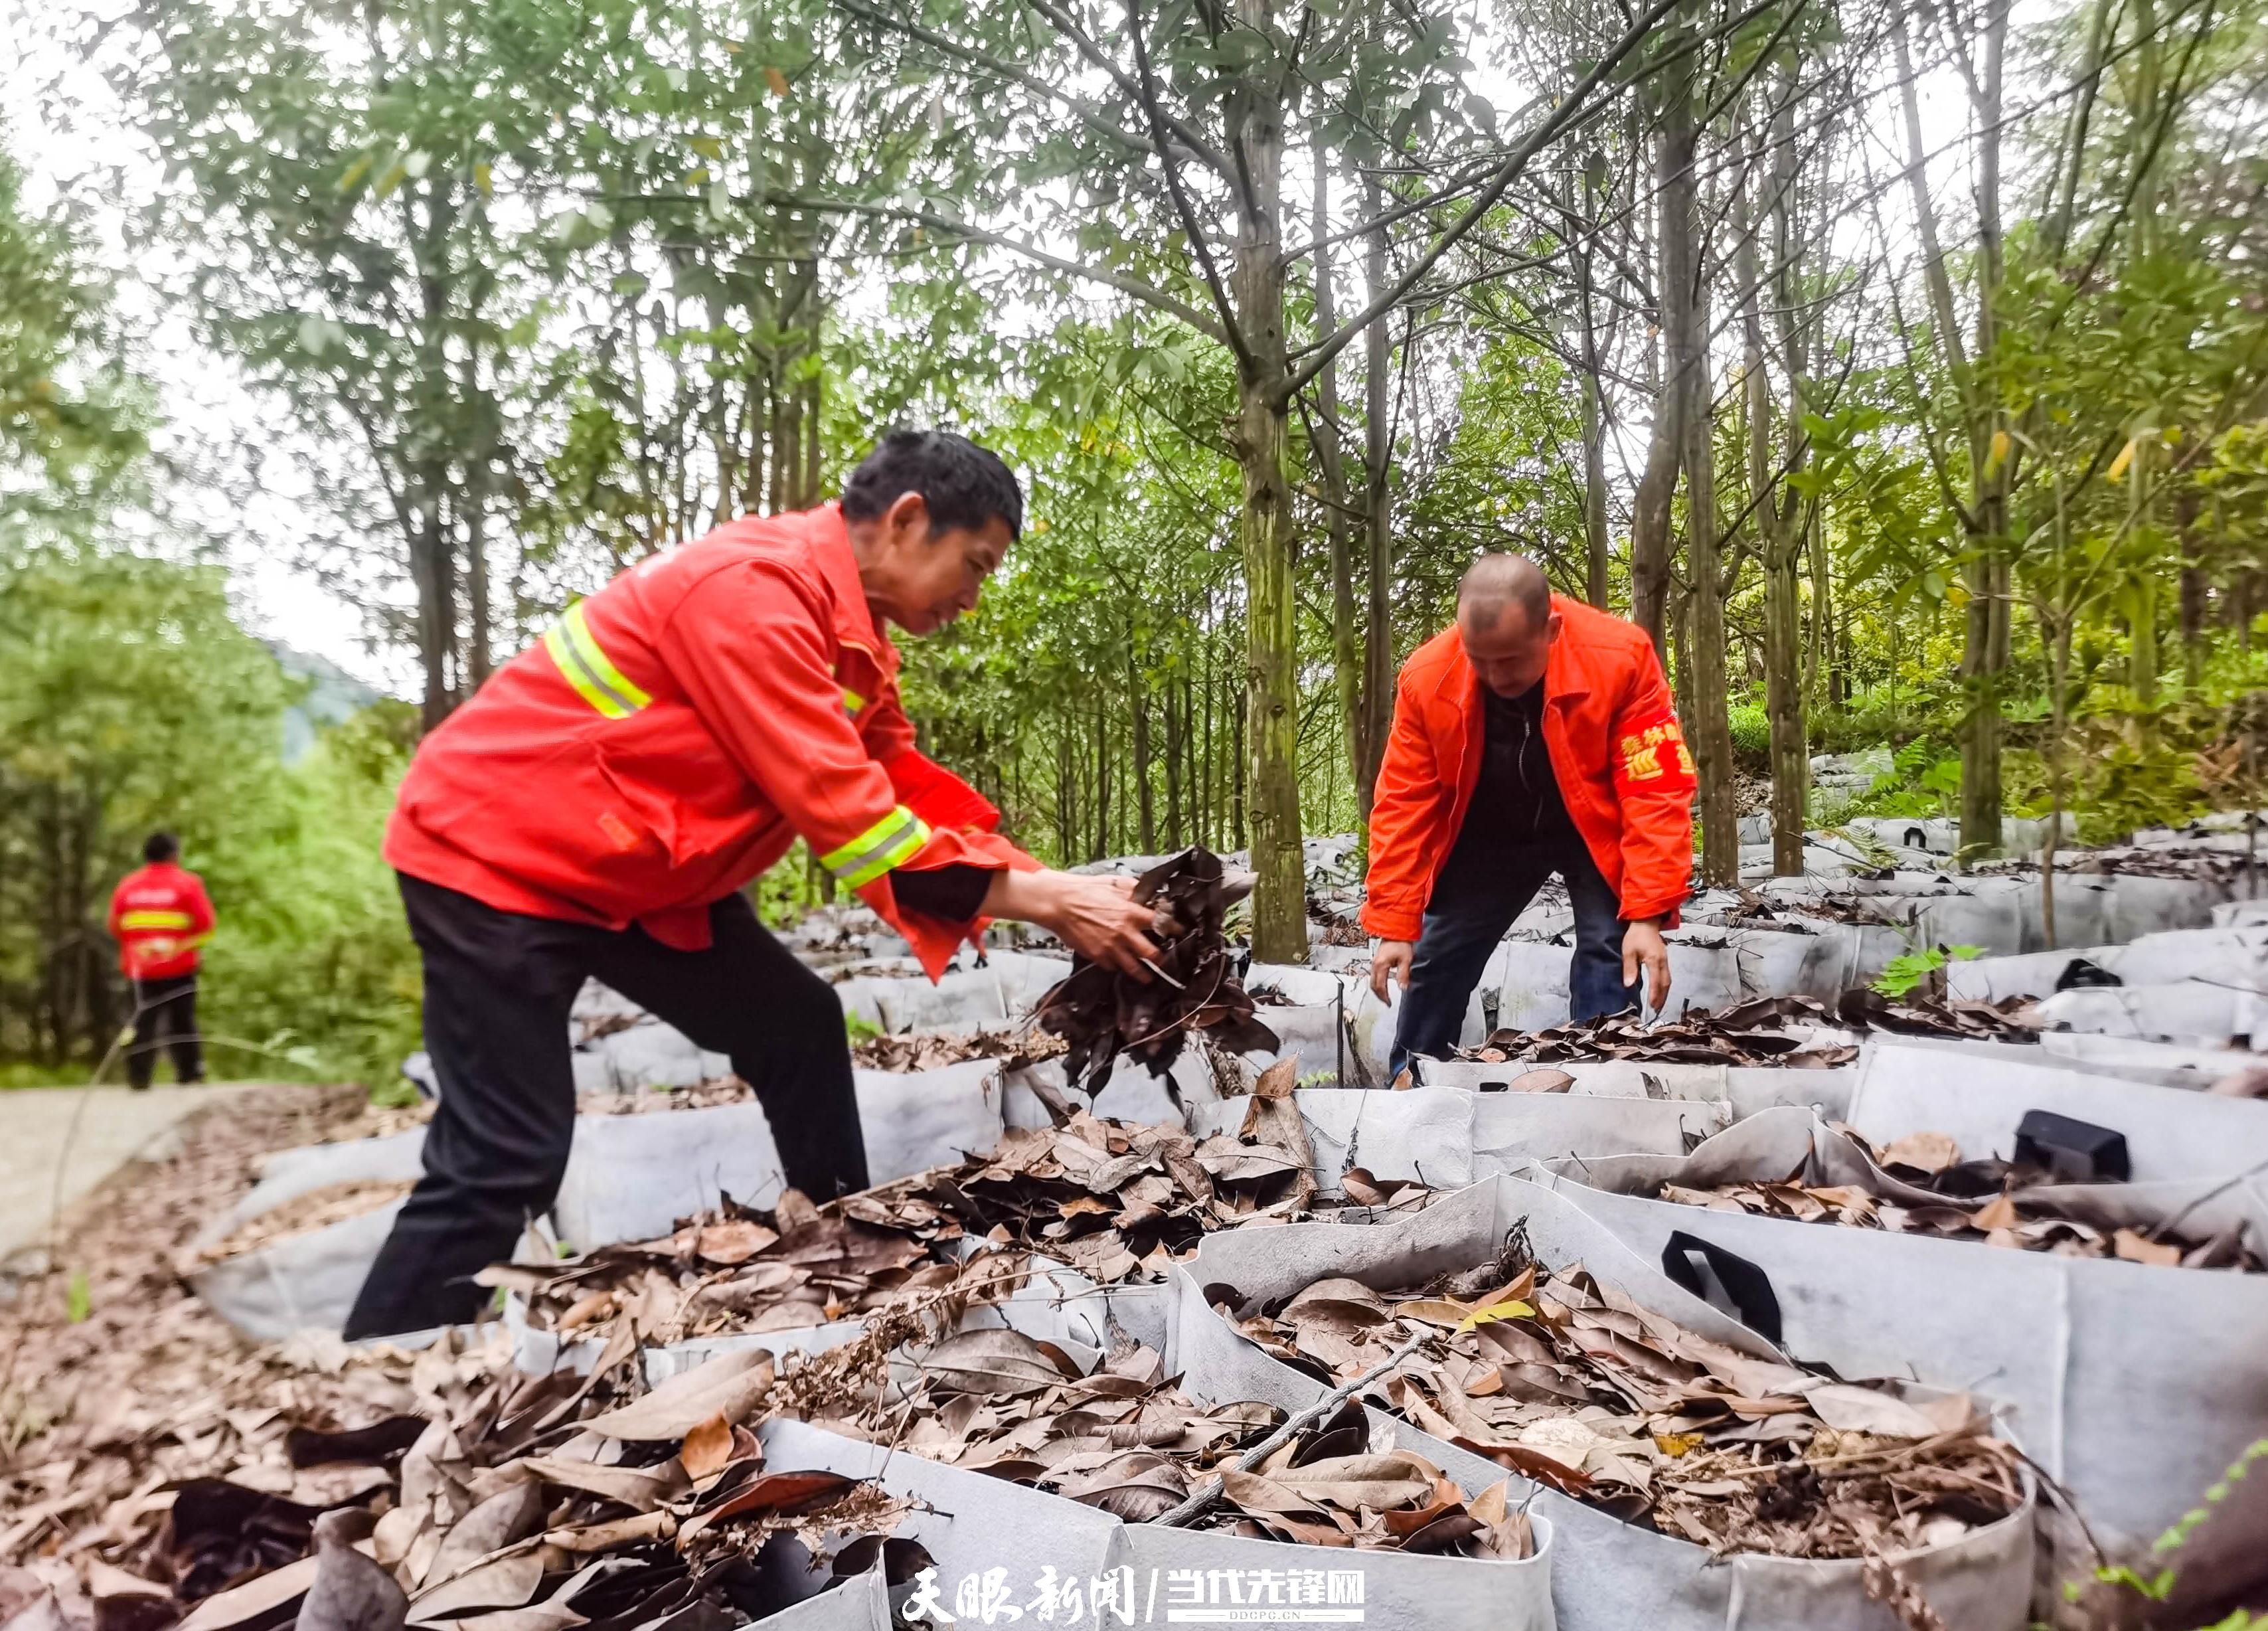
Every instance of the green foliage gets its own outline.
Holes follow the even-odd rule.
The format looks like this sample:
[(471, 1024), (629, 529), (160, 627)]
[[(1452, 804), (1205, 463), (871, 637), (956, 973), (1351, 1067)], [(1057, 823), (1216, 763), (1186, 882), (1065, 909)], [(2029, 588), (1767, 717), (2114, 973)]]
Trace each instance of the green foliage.
[(232, 622), (221, 574), (122, 552), (54, 548), (31, 551), (0, 579), (0, 1055), (62, 1060), (99, 1056), (125, 1017), (104, 921), (111, 885), (138, 863), (142, 837), (161, 826), (181, 835), (185, 862), (205, 876), (219, 923), (207, 953), (199, 1011), (217, 1074), (392, 1074), (416, 1036), (416, 964), (379, 846), (392, 789), (409, 752), (402, 705), (382, 705), (334, 731), (297, 767), (280, 764), (284, 710), (295, 690), (268, 650)]
[(67, 1286), (67, 1318), (70, 1324), (83, 1324), (92, 1314), (91, 1284), (85, 1272), (72, 1273)]
[[(2173, 1560), (2198, 1530), (2212, 1520), (2215, 1510), (2228, 1500), (2234, 1486), (2253, 1474), (2257, 1464), (2268, 1460), (2268, 1438), (2250, 1443), (2215, 1483), (2206, 1488), (2199, 1505), (2190, 1509), (2152, 1542), (2151, 1555), (2161, 1560)], [(2102, 1567), (2094, 1572), (2096, 1582), (2129, 1590), (2149, 1602), (2165, 1602), (2179, 1579), (2175, 1561), (2166, 1561), (2156, 1572), (2146, 1577), (2130, 1566)], [(2232, 1631), (2258, 1623), (2252, 1616), (2241, 1613), (2200, 1631)], [(2085, 1583), (2073, 1582), (2064, 1587), (2067, 1600), (2077, 1602), (2086, 1590)]]
[(862, 1015), (853, 1011), (846, 1011), (845, 1016), (846, 1030), (849, 1041), (854, 1046), (862, 1042), (875, 1039), (885, 1034), (880, 1028)]
[(1758, 704), (1736, 704), (1729, 711), (1730, 729), (1735, 760), (1742, 770), (1754, 773), (1768, 771), (1770, 764), (1771, 734), (1769, 718), (1764, 706)]
[(1971, 945), (1959, 945), (1950, 948), (1933, 947), (1889, 958), (1881, 975), (1873, 982), (1873, 990), (1891, 999), (1903, 999), (1929, 982), (1950, 962), (1970, 961), (1981, 956), (1984, 948)]

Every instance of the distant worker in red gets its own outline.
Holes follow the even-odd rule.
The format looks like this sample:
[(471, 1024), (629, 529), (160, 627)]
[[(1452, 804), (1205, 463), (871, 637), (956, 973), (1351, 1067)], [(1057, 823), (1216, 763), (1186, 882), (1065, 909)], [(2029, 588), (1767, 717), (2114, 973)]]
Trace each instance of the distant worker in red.
[(1461, 580), (1456, 623), (1418, 648), (1399, 674), (1391, 734), (1380, 770), (1372, 818), (1364, 926), (1380, 941), (1372, 965), (1373, 988), (1382, 1000), (1395, 977), (1406, 986), (1391, 1062), (1396, 1074), (1413, 1054), (1441, 1058), (1455, 1044), (1469, 1000), (1491, 951), (1551, 874), (1564, 878), (1575, 922), (1570, 977), (1571, 1016), (1578, 1022), (1635, 1007), (1643, 972), (1650, 1007), (1665, 1005), (1671, 978), (1663, 936), (1690, 890), (1694, 769), (1653, 645), (1637, 625), (1552, 593), (1541, 568), (1521, 555), (1484, 555)]
[(151, 834), (144, 845), (146, 865), (122, 878), (114, 891), (107, 926), (121, 948), (121, 970), (129, 981), (134, 1006), (132, 1036), (127, 1057), (128, 1082), (136, 1091), (149, 1089), (160, 1051), (170, 1052), (179, 1083), (202, 1082), (204, 1076), (194, 1011), (202, 944), (214, 929), (214, 912), (201, 877), (179, 865), (179, 844), (173, 834), (162, 831)]
[(577, 605), (423, 742), (405, 779), (386, 841), (425, 969), (425, 1035), (440, 1089), (418, 1183), (368, 1277), (345, 1330), (350, 1338), (402, 1332), (471, 1318), (484, 1298), (471, 1276), (510, 1253), (526, 1219), (550, 1206), (565, 1170), (576, 1111), (567, 1022), (578, 989), (593, 975), (712, 1052), (726, 1054), (765, 1110), (789, 1184), (822, 1200), (868, 1183), (843, 1015), (835, 991), (762, 927), (742, 890), (802, 838), (824, 867), (904, 934), (932, 978), (990, 917), (1034, 921), (1093, 958), (1135, 973), (1155, 951), (1128, 882), (1048, 871), (995, 831), (1000, 814), (968, 785), (917, 750), (886, 626), (926, 635), (970, 610), (1023, 525), (1022, 492), (999, 458), (955, 434), (902, 432), (889, 436), (850, 476), (839, 503), (803, 513), (744, 519), (640, 565)]

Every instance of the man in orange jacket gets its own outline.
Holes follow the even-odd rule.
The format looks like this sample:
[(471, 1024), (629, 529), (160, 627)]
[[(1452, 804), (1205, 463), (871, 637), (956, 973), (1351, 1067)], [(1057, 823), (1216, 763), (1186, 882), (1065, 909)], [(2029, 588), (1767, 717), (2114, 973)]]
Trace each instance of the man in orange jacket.
[(857, 469), (837, 504), (799, 513), (744, 519), (640, 565), (577, 605), (423, 742), (403, 783), (386, 842), (425, 967), (425, 1034), (440, 1090), (419, 1181), (369, 1275), (346, 1327), (349, 1337), (408, 1332), (472, 1317), (482, 1297), (470, 1276), (510, 1252), (526, 1218), (549, 1206), (563, 1175), (575, 1118), (568, 1015), (585, 978), (593, 976), (731, 1061), (765, 1109), (790, 1185), (823, 1200), (868, 1181), (843, 1013), (834, 990), (761, 927), (742, 890), (801, 837), (827, 869), (904, 934), (932, 978), (990, 917), (1023, 919), (1052, 929), (1077, 951), (1140, 976), (1150, 914), (1130, 901), (1130, 882), (1050, 872), (995, 832), (999, 813), (969, 786), (916, 750), (885, 624), (924, 635), (969, 610), (1022, 526), (1021, 491), (997, 456), (954, 434), (895, 432)]
[(1397, 1074), (1412, 1053), (1440, 1058), (1454, 1045), (1471, 993), (1491, 950), (1551, 873), (1565, 878), (1576, 922), (1570, 988), (1572, 1017), (1580, 1021), (1633, 1007), (1642, 969), (1651, 1007), (1665, 1005), (1671, 983), (1662, 933), (1690, 891), (1694, 771), (1655, 650), (1637, 626), (1552, 593), (1540, 568), (1521, 556), (1493, 555), (1480, 559), (1461, 581), (1457, 623), (1416, 651), (1399, 674), (1393, 729), (1381, 767), (1371, 822), (1365, 927), (1381, 941), (1371, 968), (1373, 991), (1384, 1000), (1395, 978), (1405, 987), (1391, 1066)]
[(203, 1074), (194, 1008), (202, 945), (215, 926), (214, 912), (201, 877), (179, 865), (179, 845), (173, 834), (161, 831), (151, 834), (143, 845), (146, 865), (123, 877), (114, 889), (108, 913), (108, 931), (120, 945), (121, 970), (128, 979), (134, 1005), (133, 1032), (125, 1062), (129, 1087), (137, 1091), (150, 1088), (159, 1052), (170, 1052), (180, 1084), (202, 1081)]

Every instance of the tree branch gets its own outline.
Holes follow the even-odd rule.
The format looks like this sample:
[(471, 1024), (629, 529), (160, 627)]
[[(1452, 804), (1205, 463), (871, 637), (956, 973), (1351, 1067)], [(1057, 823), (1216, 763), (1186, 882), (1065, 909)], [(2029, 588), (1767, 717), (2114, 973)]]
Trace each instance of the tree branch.
[[(1301, 388), (1358, 334), (1403, 299), (1439, 260), (1481, 221), (1535, 155), (1580, 115), (1589, 115), (1591, 97), (1603, 81), (1683, 0), (1655, 1), (1599, 60), (1555, 109), (1498, 169), (1462, 216), (1440, 234), (1398, 281), (1331, 336), (1321, 339), (1281, 388), (1286, 396)], [(1780, 0), (1763, 0), (1728, 26), (1734, 29)], [(1666, 62), (1693, 48), (1690, 44), (1664, 58)]]
[(1228, 335), (1214, 318), (1179, 299), (1138, 280), (1059, 257), (1009, 235), (991, 232), (924, 210), (841, 200), (813, 199), (774, 195), (765, 200), (777, 207), (862, 215), (911, 221), (947, 234), (1012, 252), (1050, 269), (1109, 286), (1186, 323), (1226, 346), (1232, 345)]

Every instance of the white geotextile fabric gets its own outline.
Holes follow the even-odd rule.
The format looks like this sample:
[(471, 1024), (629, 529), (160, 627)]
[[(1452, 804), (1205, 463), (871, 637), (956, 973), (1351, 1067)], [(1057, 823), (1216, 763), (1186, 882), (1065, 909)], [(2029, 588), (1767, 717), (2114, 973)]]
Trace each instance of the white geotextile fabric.
[[(679, 1218), (718, 1205), (724, 1194), (745, 1204), (768, 1207), (784, 1190), (777, 1155), (762, 1110), (753, 1099), (711, 1108), (577, 1118), (566, 1175), (550, 1215), (556, 1237), (578, 1249), (666, 1235)], [(277, 1242), (200, 1271), (191, 1283), (232, 1325), (256, 1338), (273, 1340), (308, 1326), (341, 1326), (398, 1209), (396, 1206)], [(994, 1061), (976, 1060), (921, 1074), (855, 1073), (871, 1179), (877, 1184), (996, 1146), (1001, 1134), (1005, 1093)], [(199, 1244), (220, 1240), (241, 1222), (312, 1189), (357, 1178), (413, 1179), (422, 1175), (423, 1128), (380, 1139), (352, 1140), (286, 1152), (271, 1160), (262, 1182), (199, 1236)]]
[[(1315, 1159), (1314, 1175), (1322, 1194), (1340, 1195), (1344, 1174), (1359, 1167), (1379, 1180), (1417, 1180), (1436, 1189), (1451, 1189), (1550, 1156), (1647, 1151), (1681, 1154), (1690, 1142), (1724, 1127), (1729, 1118), (1725, 1103), (1597, 1096), (1477, 1093), (1455, 1088), (1422, 1087), (1402, 1090), (1300, 1089), (1294, 1095)], [(1239, 1131), (1252, 1101), (1237, 1096), (1193, 1111), (1189, 1129), (1198, 1139)]]
[(1419, 1084), (1485, 1092), (1495, 1083), (1506, 1090), (1523, 1075), (1535, 1071), (1561, 1071), (1574, 1078), (1568, 1095), (1727, 1102), (1734, 1121), (1774, 1105), (1815, 1106), (1830, 1118), (1842, 1118), (1856, 1081), (1856, 1069), (1848, 1066), (1798, 1068), (1615, 1060), (1573, 1061), (1550, 1064), (1432, 1059), (1420, 1057), (1414, 1065)]
[[(2051, 1030), (2040, 1033), (2036, 1044), (1962, 1039), (1900, 1037), (1895, 1040), (1901, 1048), (1934, 1052), (1982, 1060), (1989, 1068), (2007, 1064), (2112, 1080), (2135, 1085), (2204, 1090), (2231, 1074), (2262, 1063), (2253, 1053), (2240, 1048), (2171, 1044), (2087, 1032)], [(1854, 1065), (1845, 1072), (1855, 1086), (1857, 1070)], [(1830, 1119), (1846, 1119), (1844, 1115), (1830, 1111)], [(1966, 1066), (1948, 1063), (1946, 1068), (1957, 1071)]]
[[(1700, 1334), (1763, 1357), (1773, 1351), (1752, 1332), (1677, 1287), (1569, 1199), (1539, 1185), (1505, 1177), (1443, 1198), (1425, 1210), (1373, 1225), (1317, 1223), (1208, 1236), (1191, 1261), (1176, 1269), (1176, 1315), (1168, 1362), (1194, 1395), (1213, 1400), (1254, 1399), (1296, 1408), (1322, 1395), (1323, 1384), (1265, 1354), (1211, 1310), (1206, 1288), (1230, 1287), (1248, 1303), (1285, 1300), (1319, 1279), (1344, 1275), (1387, 1290), (1495, 1259), (1509, 1230), (1523, 1227), (1531, 1248), (1548, 1266), (1583, 1264), (1599, 1278)], [(1561, 1626), (1578, 1631), (1896, 1631), (1896, 1618), (1866, 1597), (1859, 1565), (1740, 1555), (1718, 1561), (1699, 1546), (1624, 1523), (1548, 1489), (1537, 1489), (1531, 1509), (1556, 1530), (1553, 1594)], [(2007, 1520), (1902, 1559), (1902, 1567), (1948, 1624), (1969, 1631), (2017, 1631), (2025, 1625), (2032, 1583), (2032, 1513), (2029, 1506)], [(1376, 1415), (1400, 1444), (1438, 1461), (1460, 1481), (1503, 1475), (1494, 1464), (1447, 1445), (1401, 1421)], [(1876, 1369), (1837, 1353), (1810, 1352), (1849, 1378), (1904, 1373), (1907, 1359)]]
[(754, 1623), (766, 1631), (894, 1631), (891, 1593), (880, 1564), (860, 1574)]
[[(1300, 1008), (1331, 1008), (1337, 986), (1336, 1011), (1344, 1013), (1349, 1046), (1351, 1085), (1385, 1085), (1403, 991), (1397, 984), (1385, 1002), (1374, 996), (1368, 981), (1368, 951), (1363, 951), (1360, 970), (1253, 963), (1242, 980), (1247, 990), (1276, 992)], [(1256, 1007), (1256, 1018), (1292, 1039), (1273, 1055), (1248, 1056), (1263, 1060), (1296, 1052), (1301, 1056), (1300, 1074), (1337, 1070), (1334, 1033), (1329, 1020), (1300, 1018), (1284, 1027), (1277, 1023), (1283, 1008), (1265, 1003)], [(1488, 1032), (1483, 998), (1501, 983), (1500, 970), (1513, 942), (1499, 942), (1469, 999), (1457, 1040), (1460, 1045), (1477, 1045)]]
[(1935, 1132), (1951, 1136), (1965, 1159), (2013, 1156), (2018, 1123), (2028, 1111), (2049, 1111), (2124, 1134), (2135, 1182), (2228, 1177), (2268, 1163), (2268, 1102), (2127, 1082), (2022, 1057), (2030, 1050), (2010, 1049), (2007, 1059), (1956, 1055), (1874, 1037), (1864, 1047), (1846, 1122), (1877, 1150), (1915, 1133)]
[(2163, 985), (2203, 978), (2258, 990), (2268, 989), (2263, 965), (2268, 965), (2268, 926), (2176, 930), (2149, 934), (2124, 944), (2072, 944), (2069, 948), (2005, 957), (1986, 957), (1948, 965), (1948, 991), (1955, 997), (1996, 1000), (2013, 996), (2043, 998), (2055, 993), (2057, 983), (2075, 959), (2082, 959), (2115, 976), (2128, 986)]
[[(1714, 1211), (1641, 1197), (1665, 1182), (1694, 1187), (1782, 1177), (1806, 1168), (1813, 1182), (1850, 1184), (1911, 1201), (1924, 1198), (1868, 1164), (1854, 1146), (1798, 1111), (1780, 1111), (1744, 1122), (1679, 1160), (1632, 1156), (1556, 1168), (1564, 1192), (1651, 1261), (1678, 1231), (1713, 1243), (1764, 1270), (1778, 1303), (1790, 1352), (1877, 1374), (1914, 1366), (1924, 1380), (1970, 1384), (2006, 1407), (2015, 1437), (2077, 1501), (2092, 1535), (2117, 1559), (2155, 1572), (2146, 1549), (2268, 1425), (2268, 1276), (2075, 1258), (1959, 1241)], [(2203, 1233), (2242, 1227), (2257, 1250), (2268, 1242), (2268, 1181), (2051, 1185), (2035, 1192), (2068, 1214), (2107, 1228), (2145, 1227), (2182, 1215)], [(2178, 1559), (2185, 1594), (2203, 1598), (2268, 1573), (2268, 1561), (2250, 1541), (2215, 1553), (2202, 1537)], [(2211, 1536), (2259, 1535), (2268, 1524), (2268, 1485), (2253, 1479), (2236, 1492), (2252, 1523), (2233, 1510)], [(2083, 1542), (2050, 1524), (2073, 1574), (2087, 1567)]]
[[(1552, 1526), (1537, 1523), (1535, 1554), (1515, 1562), (1307, 1546), (1211, 1532), (1123, 1524), (1098, 1508), (799, 1422), (776, 1420), (760, 1428), (768, 1465), (777, 1470), (818, 1470), (875, 1480), (889, 1492), (909, 1499), (914, 1509), (897, 1532), (919, 1541), (934, 1560), (940, 1602), (952, 1613), (962, 1581), (997, 1570), (1008, 1603), (1026, 1608), (1043, 1579), (1087, 1583), (1124, 1571), (1132, 1586), (1130, 1615), (1101, 1620), (1103, 1625), (1162, 1626), (1192, 1620), (1242, 1618), (1230, 1613), (1190, 1613), (1174, 1590), (1177, 1575), (1212, 1592), (1207, 1609), (1229, 1606), (1216, 1575), (1235, 1577), (1238, 1591), (1282, 1592), (1289, 1569), (1359, 1574), (1362, 1623), (1383, 1627), (1440, 1626), (1459, 1631), (1553, 1631)], [(1280, 1617), (1254, 1616), (1262, 1624), (1292, 1622), (1298, 1612), (1287, 1608)], [(1498, 1480), (1467, 1486), (1469, 1495)]]
[(2199, 979), (2176, 983), (2070, 989), (2037, 1000), (2040, 1019), (2058, 1030), (2102, 1037), (2198, 1047), (2228, 1047), (2242, 1039), (2253, 1046), (2268, 1045), (2268, 1024), (2264, 1024), (2264, 998), (2257, 993)]
[(2040, 1036), (2041, 1051), (2059, 1063), (2095, 1074), (2111, 1075), (2146, 1084), (2173, 1087), (2204, 1088), (2254, 1062), (2248, 1052), (2229, 1048), (2169, 1044), (2081, 1033), (2048, 1031)]

